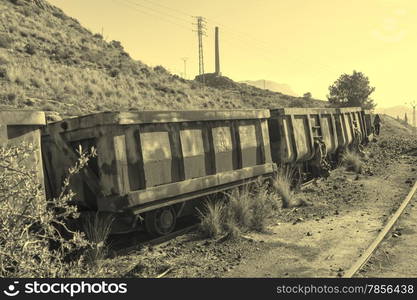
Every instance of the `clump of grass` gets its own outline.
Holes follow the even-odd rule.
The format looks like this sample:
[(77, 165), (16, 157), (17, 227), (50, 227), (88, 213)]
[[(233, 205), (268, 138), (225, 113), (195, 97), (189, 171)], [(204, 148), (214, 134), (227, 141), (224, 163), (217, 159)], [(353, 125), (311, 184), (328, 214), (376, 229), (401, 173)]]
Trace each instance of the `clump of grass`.
[(251, 209), (252, 201), (252, 196), (247, 185), (243, 187), (234, 189), (230, 194), (227, 194), (228, 199), (227, 208), (227, 217), (234, 219), (236, 224), (243, 228), (248, 228), (251, 223), (251, 217), (252, 213)]
[(200, 222), (200, 231), (205, 237), (212, 238), (219, 236), (222, 232), (225, 213), (225, 204), (219, 201), (208, 200), (204, 205), (203, 212), (199, 210), (198, 211)]
[(205, 203), (203, 211), (198, 210), (199, 216), (201, 222), (200, 227), (200, 231), (204, 237), (215, 238), (221, 234), (225, 234), (225, 238), (230, 239), (236, 239), (240, 236), (242, 232), (249, 230), (260, 231), (264, 231), (266, 227), (266, 223), (272, 209), (269, 192), (267, 186), (263, 184), (258, 184), (252, 189), (248, 186), (234, 189), (231, 193), (226, 193), (226, 201), (220, 201), (210, 200)]
[(342, 158), (342, 164), (347, 168), (345, 169), (349, 171), (353, 171), (359, 175), (362, 171), (362, 166), (363, 164), (359, 154), (353, 151), (347, 150), (344, 154)]
[(269, 195), (269, 191), (265, 185), (262, 185), (257, 188), (257, 192), (253, 195), (252, 208), (251, 224), (250, 229), (261, 232), (265, 231), (268, 217), (270, 216), (271, 208), (271, 195)]
[(282, 206), (283, 208), (287, 208), (291, 206), (291, 205), (294, 201), (294, 194), (292, 190), (291, 191), (291, 187), (293, 176), (293, 172), (291, 169), (287, 168), (281, 167), (278, 171), (276, 176), (273, 181), (273, 187), (277, 193), (281, 196), (282, 200)]
[(241, 233), (241, 229), (239, 226), (239, 225), (234, 218), (226, 217), (223, 226), (224, 230), (226, 233), (228, 238), (232, 240), (234, 240), (240, 237)]
[(87, 257), (89, 263), (93, 265), (97, 265), (107, 256), (109, 248), (107, 241), (109, 235), (111, 231), (111, 227), (114, 220), (114, 218), (107, 214), (101, 214), (98, 212), (96, 213), (90, 213), (84, 216), (83, 223), (84, 231), (88, 240), (90, 243), (91, 247), (88, 252)]

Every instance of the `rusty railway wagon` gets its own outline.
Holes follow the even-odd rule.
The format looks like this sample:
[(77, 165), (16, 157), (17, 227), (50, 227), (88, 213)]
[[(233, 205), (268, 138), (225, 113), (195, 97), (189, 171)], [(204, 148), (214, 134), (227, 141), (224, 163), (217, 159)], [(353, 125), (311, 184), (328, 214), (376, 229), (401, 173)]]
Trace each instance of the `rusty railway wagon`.
[(174, 229), (177, 218), (185, 213), (187, 200), (198, 199), (204, 196), (242, 185), (261, 177), (271, 178), (276, 167), (272, 161), (269, 142), (268, 121), (270, 114), (268, 110), (221, 110), (217, 111), (156, 111), (134, 112), (106, 112), (68, 119), (49, 124), (43, 129), (42, 144), (49, 197), (58, 196), (66, 170), (78, 160), (75, 150), (81, 145), (84, 149), (94, 146), (97, 150), (97, 157), (91, 160), (86, 168), (71, 180), (71, 186), (80, 205), (87, 209), (116, 214), (118, 227), (115, 231), (123, 231), (135, 228), (139, 219), (143, 218), (147, 231), (155, 235), (167, 234)]
[[(305, 180), (309, 177), (315, 177), (319, 175), (323, 167), (324, 160), (328, 160), (334, 162), (338, 160), (339, 154), (352, 145), (354, 141), (355, 135), (359, 137), (361, 143), (366, 143), (372, 133), (370, 118), (370, 111), (365, 111), (360, 108), (283, 108), (271, 110), (271, 116), (268, 121), (269, 127), (272, 160), (279, 165), (289, 165), (296, 168), (298, 176), (298, 180)], [(361, 132), (359, 136), (357, 132)]]

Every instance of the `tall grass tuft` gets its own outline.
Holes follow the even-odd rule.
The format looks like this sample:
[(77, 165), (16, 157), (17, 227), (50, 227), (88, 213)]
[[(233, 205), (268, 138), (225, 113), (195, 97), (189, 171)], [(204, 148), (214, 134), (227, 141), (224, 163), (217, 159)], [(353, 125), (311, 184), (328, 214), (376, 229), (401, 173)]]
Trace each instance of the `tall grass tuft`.
[(342, 158), (342, 163), (346, 168), (349, 171), (353, 171), (358, 174), (360, 174), (362, 171), (362, 166), (363, 164), (361, 160), (360, 155), (356, 152), (348, 150), (344, 153), (344, 154)]
[(227, 194), (228, 198), (227, 213), (227, 218), (233, 218), (236, 224), (242, 228), (246, 228), (250, 227), (252, 214), (251, 207), (253, 199), (248, 186), (243, 187), (234, 189), (230, 194)]
[(250, 229), (261, 232), (265, 231), (268, 217), (270, 216), (272, 205), (268, 189), (266, 185), (257, 186), (257, 190), (252, 199), (252, 211), (251, 224)]
[(281, 167), (278, 171), (276, 177), (275, 177), (273, 182), (273, 186), (277, 193), (281, 196), (282, 200), (282, 206), (285, 208), (289, 208), (294, 201), (294, 194), (291, 190), (291, 185), (293, 177), (293, 173), (295, 172), (289, 168)]
[(216, 237), (222, 233), (224, 219), (225, 213), (225, 204), (219, 201), (208, 200), (204, 205), (203, 211), (198, 210), (199, 217), (200, 221), (200, 231), (205, 237), (212, 238)]
[(107, 241), (109, 235), (111, 231), (111, 227), (114, 219), (111, 215), (97, 212), (95, 213), (90, 213), (84, 216), (83, 223), (84, 231), (88, 240), (91, 244), (90, 248), (87, 255), (88, 262), (93, 265), (97, 265), (107, 256), (109, 248)]

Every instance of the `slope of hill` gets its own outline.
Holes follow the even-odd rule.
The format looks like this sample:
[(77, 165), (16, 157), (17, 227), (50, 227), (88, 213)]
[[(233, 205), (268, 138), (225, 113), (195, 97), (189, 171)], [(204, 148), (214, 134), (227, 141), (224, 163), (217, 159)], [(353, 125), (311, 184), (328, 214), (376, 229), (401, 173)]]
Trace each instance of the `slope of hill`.
[(385, 114), (395, 118), (397, 118), (397, 116), (402, 120), (404, 120), (404, 117), (406, 113), (409, 121), (410, 123), (412, 119), (412, 112), (413, 114), (412, 108), (404, 105), (396, 105), (398, 106), (394, 106), (385, 108), (376, 108), (375, 111), (377, 113)]
[(398, 120), (388, 115), (382, 113), (381, 118), (382, 123), (381, 130), (382, 131), (390, 136), (397, 135), (409, 135), (413, 134), (413, 127), (410, 125), (405, 123), (404, 121)]
[(240, 83), (245, 83), (249, 85), (254, 86), (261, 89), (267, 89), (271, 91), (277, 92), (296, 97), (298, 97), (298, 96), (292, 89), (288, 84), (283, 84), (268, 80), (247, 80), (245, 81), (240, 81)]
[(57, 111), (61, 113), (74, 115), (105, 110), (131, 110), (240, 108), (258, 108), (292, 106), (324, 106), (327, 102), (306, 100), (264, 90), (242, 84), (238, 84), (226, 89), (203, 87), (198, 82), (185, 80), (168, 72), (161, 66), (152, 68), (139, 61), (133, 60), (118, 41), (105, 42), (101, 35), (92, 33), (80, 25), (78, 21), (65, 15), (61, 9), (52, 6), (43, 0), (0, 0), (1, 21), (0, 26), (0, 104), (4, 107), (31, 108)]

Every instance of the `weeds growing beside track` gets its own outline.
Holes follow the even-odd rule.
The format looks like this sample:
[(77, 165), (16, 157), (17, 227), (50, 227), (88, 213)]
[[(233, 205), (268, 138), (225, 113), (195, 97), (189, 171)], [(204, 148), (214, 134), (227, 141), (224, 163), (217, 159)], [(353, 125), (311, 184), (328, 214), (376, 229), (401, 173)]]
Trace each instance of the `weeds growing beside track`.
[(232, 239), (240, 236), (240, 233), (250, 230), (259, 231), (264, 231), (266, 227), (267, 221), (273, 209), (277, 207), (276, 203), (277, 199), (275, 194), (269, 190), (267, 185), (259, 182), (251, 186), (245, 186), (235, 189), (230, 193), (226, 193), (226, 201), (216, 201), (212, 199), (206, 202), (203, 212), (199, 211), (199, 215), (201, 223), (200, 228), (201, 233), (205, 237), (213, 238), (223, 234)]
[(347, 150), (344, 154), (342, 158), (342, 163), (346, 168), (349, 171), (353, 171), (358, 174), (362, 173), (363, 162), (362, 161), (360, 155), (356, 152), (349, 150)]
[(293, 179), (294, 173), (293, 169), (281, 167), (278, 171), (276, 177), (275, 177), (273, 182), (273, 186), (277, 193), (281, 196), (282, 200), (282, 206), (283, 208), (287, 208), (292, 206), (294, 201), (294, 194), (291, 188), (292, 183)]
[(102, 260), (106, 258), (109, 248), (107, 241), (109, 235), (111, 231), (111, 227), (114, 220), (114, 218), (110, 215), (97, 212), (95, 213), (89, 213), (85, 215), (82, 221), (83, 227), (85, 233), (87, 238), (91, 245), (90, 250), (89, 248), (86, 255), (88, 262), (92, 265), (98, 265)]

